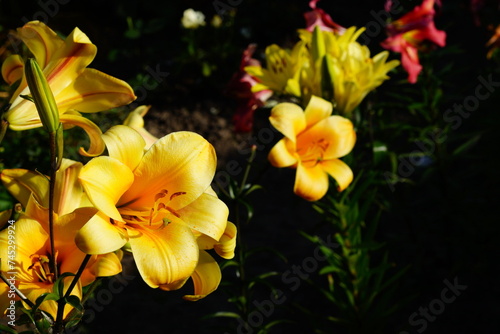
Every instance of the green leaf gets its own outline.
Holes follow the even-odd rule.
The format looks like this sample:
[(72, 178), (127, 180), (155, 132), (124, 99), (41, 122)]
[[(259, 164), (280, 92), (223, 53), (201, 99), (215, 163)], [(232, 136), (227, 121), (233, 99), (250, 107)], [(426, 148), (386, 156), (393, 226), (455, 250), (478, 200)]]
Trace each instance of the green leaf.
[(81, 303), (81, 302), (80, 298), (74, 295), (71, 295), (67, 297), (66, 296), (65, 301), (79, 311), (83, 311), (83, 306)]
[(18, 334), (18, 332), (11, 328), (3, 325), (1, 323), (0, 326), (0, 330), (2, 333), (11, 334)]
[(452, 156), (457, 156), (462, 154), (468, 151), (478, 143), (481, 138), (482, 134), (479, 134), (471, 138), (463, 144), (461, 145), (453, 151)]

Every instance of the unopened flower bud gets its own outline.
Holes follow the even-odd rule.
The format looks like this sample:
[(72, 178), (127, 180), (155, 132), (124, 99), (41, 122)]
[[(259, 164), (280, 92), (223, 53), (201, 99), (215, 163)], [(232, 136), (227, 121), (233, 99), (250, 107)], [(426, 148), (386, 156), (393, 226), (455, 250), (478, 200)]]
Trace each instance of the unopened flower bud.
[(43, 126), (49, 133), (55, 133), (59, 126), (59, 113), (53, 94), (47, 81), (40, 67), (34, 58), (29, 58), (25, 64), (25, 75), (31, 94), (32, 99), (35, 104)]

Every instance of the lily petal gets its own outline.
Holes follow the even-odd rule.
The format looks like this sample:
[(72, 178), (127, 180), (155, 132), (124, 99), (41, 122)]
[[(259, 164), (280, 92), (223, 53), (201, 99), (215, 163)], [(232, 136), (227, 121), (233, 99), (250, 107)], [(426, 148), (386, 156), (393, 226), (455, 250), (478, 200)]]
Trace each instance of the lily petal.
[(79, 152), (82, 155), (90, 157), (101, 155), (105, 148), (105, 144), (102, 138), (102, 132), (98, 126), (88, 119), (79, 115), (66, 113), (60, 116), (60, 121), (64, 124), (69, 124), (78, 126), (84, 130), (88, 134), (90, 141), (90, 146), (87, 152), (83, 147), (80, 147)]
[(328, 189), (328, 176), (322, 168), (321, 165), (317, 164), (313, 167), (305, 168), (303, 164), (299, 164), (297, 167), (296, 177), (294, 187), (294, 193), (303, 198), (309, 201), (315, 201), (321, 199), (326, 193)]
[(136, 230), (137, 236), (131, 236), (129, 240), (136, 265), (143, 279), (150, 287), (155, 288), (159, 287), (163, 290), (171, 291), (180, 288), (191, 275), (196, 267), (199, 256), (199, 251), (193, 234), (189, 228), (181, 224), (171, 223), (161, 229), (153, 230), (155, 229), (141, 228)]
[(135, 109), (131, 111), (123, 123), (124, 125), (132, 127), (135, 130), (142, 136), (146, 143), (145, 149), (149, 149), (159, 138), (155, 137), (144, 128), (144, 117), (151, 107), (152, 106), (140, 106)]
[(312, 127), (307, 130), (300, 135), (298, 147), (303, 143), (303, 145), (308, 145), (313, 142), (317, 141), (321, 139), (328, 144), (324, 152), (323, 158), (324, 160), (335, 159), (347, 155), (353, 149), (356, 139), (356, 134), (353, 128), (352, 122), (348, 119), (340, 116), (335, 115), (327, 118), (317, 123)]
[(37, 201), (44, 206), (48, 207), (49, 183), (47, 179), (38, 173), (23, 169), (4, 169), (0, 176), (4, 185), (11, 194), (25, 207), (27, 204), (30, 196), (33, 193)]
[(130, 186), (134, 179), (132, 171), (125, 165), (116, 159), (105, 156), (94, 158), (85, 165), (81, 170), (79, 178), (91, 202), (101, 211), (113, 219), (119, 221), (123, 220), (115, 205), (123, 194)]
[[(211, 184), (216, 169), (216, 157), (214, 147), (201, 136), (195, 133), (182, 131), (172, 133), (161, 138), (145, 153), (143, 158), (134, 172), (135, 177), (134, 182), (127, 191), (120, 199), (118, 206), (125, 206), (132, 208), (151, 207), (155, 200), (155, 196), (162, 191), (167, 190), (172, 199), (169, 204), (172, 209), (177, 210), (182, 208), (191, 203), (200, 196)], [(174, 196), (175, 193), (184, 193), (180, 196)]]
[(269, 151), (268, 159), (273, 166), (278, 167), (289, 167), (294, 165), (297, 163), (298, 159), (294, 152), (296, 151), (295, 147), (295, 143), (287, 138), (283, 138)]
[(144, 154), (144, 148), (146, 144), (142, 136), (137, 131), (130, 127), (123, 125), (117, 125), (108, 130), (102, 137), (107, 147), (109, 156), (118, 160), (128, 167), (132, 171), (137, 167)]
[(19, 80), (23, 77), (24, 69), (24, 64), (22, 59), (20, 55), (11, 55), (3, 62), (1, 70), (3, 78), (8, 85), (12, 85), (15, 82)]
[(50, 60), (56, 52), (62, 48), (64, 44), (63, 40), (50, 28), (42, 22), (38, 21), (32, 21), (27, 23), (22, 27), (18, 29), (18, 35), (35, 57), (39, 65), (43, 68), (47, 66)]
[(272, 109), (269, 119), (272, 125), (280, 132), (289, 139), (295, 143), (296, 136), (306, 128), (306, 123), (305, 116), (303, 111), (298, 105), (290, 103), (280, 103)]
[(93, 113), (109, 109), (128, 104), (136, 99), (133, 90), (128, 83), (124, 81), (111, 76), (92, 68), (85, 68), (82, 73), (69, 84), (60, 94), (60, 98), (57, 99), (59, 109), (62, 112), (71, 108), (87, 113)]
[(196, 200), (182, 209), (177, 211), (181, 218), (191, 229), (211, 237), (216, 240), (220, 239), (224, 232), (227, 222), (229, 211), (225, 203), (215, 196), (204, 193)]
[(194, 286), (194, 295), (186, 295), (182, 298), (189, 301), (196, 301), (205, 297), (212, 292), (216, 290), (220, 282), (222, 277), (220, 269), (218, 263), (214, 260), (212, 256), (205, 251), (201, 250), (199, 254), (199, 260), (195, 270), (191, 276)]
[(54, 211), (61, 215), (72, 212), (81, 205), (83, 189), (77, 178), (82, 167), (82, 163), (66, 159), (62, 159), (61, 166), (57, 172), (55, 188), (56, 192), (54, 200)]
[(219, 242), (214, 245), (214, 248), (218, 255), (225, 259), (232, 259), (234, 256), (234, 252), (236, 245), (237, 227), (232, 223), (227, 221), (227, 225), (223, 235), (220, 239)]
[(77, 78), (92, 61), (97, 53), (97, 47), (91, 43), (87, 36), (76, 27), (65, 40), (61, 48), (55, 52), (47, 66), (43, 67), (43, 71), (46, 76), (54, 95), (57, 96), (64, 90), (74, 82)]
[(108, 277), (113, 276), (119, 274), (122, 270), (122, 266), (119, 257), (114, 253), (102, 254), (104, 255), (93, 256), (89, 262), (86, 270), (82, 274), (81, 278), (82, 286), (86, 286), (94, 281), (96, 277)]
[(313, 95), (310, 100), (304, 112), (307, 124), (307, 128), (315, 124), (321, 120), (328, 118), (331, 114), (333, 110), (333, 104), (317, 96)]
[(99, 212), (91, 218), (77, 233), (75, 239), (75, 243), (81, 251), (87, 254), (106, 254), (115, 251), (123, 246), (127, 241), (124, 231), (113, 225), (105, 214)]
[(352, 182), (353, 178), (353, 172), (347, 164), (340, 160), (336, 159), (332, 160), (324, 160), (320, 163), (324, 171), (326, 172), (335, 179), (338, 185), (338, 191), (342, 191)]

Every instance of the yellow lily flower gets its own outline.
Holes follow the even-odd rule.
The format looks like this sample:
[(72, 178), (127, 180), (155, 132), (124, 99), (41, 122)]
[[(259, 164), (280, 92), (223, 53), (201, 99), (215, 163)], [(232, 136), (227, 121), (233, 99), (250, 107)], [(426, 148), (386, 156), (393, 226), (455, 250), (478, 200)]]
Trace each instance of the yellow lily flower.
[[(110, 129), (103, 136), (110, 155), (94, 158), (83, 167), (79, 178), (89, 198), (96, 208), (100, 210), (77, 234), (76, 241), (81, 250), (89, 254), (100, 254), (110, 252), (129, 244), (139, 271), (144, 280), (149, 286), (166, 290), (179, 289), (198, 267), (209, 260), (200, 254), (196, 236), (205, 235), (217, 241), (221, 240), (227, 225), (228, 207), (210, 192), (210, 185), (215, 172), (216, 158), (214, 149), (206, 140), (197, 134), (189, 132), (174, 132), (160, 139), (144, 152), (145, 141), (138, 132), (127, 126), (119, 125)], [(201, 280), (208, 277), (201, 273)]]
[[(50, 256), (50, 239), (48, 233), (37, 220), (23, 216), (12, 226), (16, 228), (12, 230), (8, 228), (0, 231), (0, 256), (1, 260), (0, 270), (8, 279), (12, 274), (18, 288), (33, 304), (39, 296), (44, 293), (52, 292), (55, 279), (48, 264)], [(64, 236), (63, 240), (56, 237), (56, 260), (59, 273), (76, 273), (86, 255), (77, 248), (73, 242), (69, 244), (68, 240), (73, 240), (75, 233), (74, 216), (68, 215), (58, 220), (56, 236)], [(97, 276), (110, 276), (118, 274), (121, 270), (121, 264), (115, 253), (92, 257), (74, 289), (70, 294), (82, 297), (82, 287), (93, 282)], [(0, 287), (0, 312), (4, 312), (10, 304), (9, 287), (2, 283)], [(42, 303), (40, 309), (47, 312), (55, 319), (57, 314), (57, 301), (50, 300)], [(9, 254), (9, 238), (15, 235), (15, 255)], [(66, 291), (72, 280), (71, 276), (64, 280), (64, 291)], [(66, 305), (64, 311), (65, 318), (73, 307)], [(9, 231), (14, 231), (14, 234), (9, 234)]]
[[(101, 111), (128, 104), (135, 99), (134, 91), (127, 83), (123, 81), (91, 68), (87, 68), (94, 58), (97, 51), (96, 47), (83, 32), (76, 27), (66, 39), (62, 39), (44, 23), (37, 21), (32, 21), (27, 23), (17, 31), (18, 36), (26, 45), (31, 52), (42, 69), (54, 96), (60, 115), (60, 121), (67, 126), (76, 125), (84, 129), (89, 135), (91, 139), (91, 145), (87, 153), (81, 148), (81, 154), (92, 155), (98, 155), (105, 149), (100, 137), (101, 133), (98, 127), (88, 119), (82, 116), (79, 112), (90, 113)], [(34, 104), (19, 95), (29, 95), (29, 91), (22, 67), (22, 62), (17, 54), (6, 59), (2, 66), (2, 75), (8, 84), (21, 81), (10, 101), (11, 106), (3, 116), (12, 130), (19, 131), (38, 127), (42, 125)]]
[[(3, 273), (16, 272), (17, 287), (33, 302), (43, 293), (52, 291), (54, 276), (47, 263), (50, 251), (48, 217), (49, 213), (48, 206), (49, 183), (47, 177), (31, 171), (20, 169), (2, 170), (0, 177), (4, 185), (13, 196), (20, 202), (24, 209), (19, 220), (14, 225), (16, 248), (15, 259), (8, 262), (13, 257), (8, 255), (9, 235), (8, 228), (0, 232), (0, 256), (2, 260), (0, 269)], [(76, 273), (86, 254), (79, 250), (74, 241), (77, 232), (97, 211), (88, 200), (77, 178), (82, 167), (81, 163), (63, 159), (56, 176), (54, 203), (54, 248), (56, 252), (56, 260), (59, 273), (69, 272)], [(81, 288), (93, 282), (96, 277), (117, 275), (122, 270), (119, 256), (113, 253), (92, 256), (89, 262), (72, 294), (81, 297)], [(0, 284), (0, 312), (6, 309), (9, 303), (5, 284)], [(47, 301), (42, 304), (41, 309), (49, 313), (55, 318), (57, 311), (57, 305), (55, 301)], [(71, 306), (65, 306), (64, 317), (71, 310)], [(65, 280), (65, 287), (69, 287), (72, 277)]]
[(257, 92), (270, 89), (275, 92), (301, 97), (301, 91), (299, 82), (300, 78), (300, 71), (304, 60), (303, 56), (304, 50), (304, 43), (298, 42), (291, 51), (283, 49), (274, 44), (267, 47), (265, 52), (266, 56), (266, 68), (259, 66), (248, 66), (244, 68), (246, 72), (257, 80), (256, 84), (252, 86), (252, 92)]
[[(54, 200), (54, 212), (60, 216), (68, 214), (81, 207), (93, 207), (85, 194), (81, 185), (78, 180), (78, 176), (82, 167), (81, 163), (67, 159), (63, 159), (60, 167), (56, 174), (56, 178)], [(4, 185), (7, 189), (19, 202), (26, 211), (29, 199), (33, 197), (39, 207), (46, 209), (49, 207), (49, 182), (47, 177), (35, 172), (23, 169), (6, 169), (1, 172), (0, 177)]]
[[(326, 31), (321, 31), (322, 36), (314, 41), (312, 33), (306, 30), (299, 30), (299, 35), (302, 41), (312, 50), (321, 49), (325, 52), (325, 63), (331, 82), (329, 86), (333, 88), (333, 92), (328, 92), (328, 95), (333, 95), (336, 110), (347, 116), (359, 105), (369, 92), (381, 85), (383, 81), (389, 79), (387, 72), (399, 65), (399, 60), (386, 61), (389, 55), (388, 51), (380, 52), (371, 59), (369, 47), (359, 44), (356, 40), (366, 28), (349, 27), (342, 35)], [(304, 69), (301, 84), (311, 95), (324, 96), (321, 83), (322, 77), (325, 73), (325, 69), (321, 68), (321, 64), (312, 60), (313, 66)], [(313, 45), (314, 42), (324, 43), (324, 46)]]
[(294, 189), (294, 193), (310, 201), (320, 200), (326, 193), (329, 185), (328, 175), (332, 176), (337, 182), (339, 191), (343, 190), (352, 182), (353, 174), (349, 166), (339, 159), (349, 153), (355, 145), (356, 135), (351, 121), (338, 115), (331, 116), (333, 107), (331, 103), (313, 95), (304, 112), (299, 106), (289, 103), (280, 103), (271, 110), (270, 123), (285, 136), (271, 150), (268, 157), (271, 164), (276, 167), (289, 167), (297, 169)]

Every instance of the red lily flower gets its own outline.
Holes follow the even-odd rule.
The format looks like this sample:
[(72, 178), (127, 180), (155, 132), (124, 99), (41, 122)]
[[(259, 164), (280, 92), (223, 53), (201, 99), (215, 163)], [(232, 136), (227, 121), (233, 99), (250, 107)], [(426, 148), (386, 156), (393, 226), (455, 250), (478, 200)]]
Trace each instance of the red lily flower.
[(258, 82), (244, 70), (245, 67), (250, 66), (260, 66), (260, 62), (257, 60), (252, 58), (253, 53), (255, 52), (256, 46), (255, 44), (250, 44), (244, 52), (241, 61), (239, 71), (234, 74), (228, 85), (227, 93), (237, 99), (237, 107), (236, 112), (233, 117), (233, 122), (235, 126), (235, 131), (240, 132), (248, 132), (252, 130), (253, 122), (253, 116), (255, 111), (258, 107), (263, 106), (265, 101), (270, 98), (273, 92), (270, 90), (264, 90), (257, 92), (252, 92), (251, 88)]
[(411, 83), (415, 83), (422, 68), (419, 61), (418, 54), (418, 50), (423, 41), (427, 40), (441, 47), (445, 46), (446, 33), (436, 28), (434, 22), (434, 18), (435, 12), (434, 8), (435, 0), (424, 0), (420, 6), (416, 6), (413, 10), (402, 17), (388, 25), (386, 29), (389, 36), (382, 44), (383, 48), (402, 53), (402, 62), (403, 68), (409, 73), (408, 80)]
[(322, 31), (333, 31), (342, 34), (346, 29), (333, 21), (330, 15), (320, 8), (316, 8), (316, 3), (320, 0), (310, 0), (309, 5), (312, 10), (303, 14), (306, 20), (306, 30), (312, 32), (315, 26), (319, 26)]

